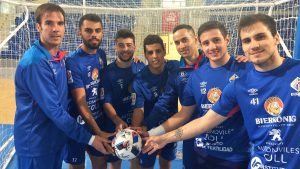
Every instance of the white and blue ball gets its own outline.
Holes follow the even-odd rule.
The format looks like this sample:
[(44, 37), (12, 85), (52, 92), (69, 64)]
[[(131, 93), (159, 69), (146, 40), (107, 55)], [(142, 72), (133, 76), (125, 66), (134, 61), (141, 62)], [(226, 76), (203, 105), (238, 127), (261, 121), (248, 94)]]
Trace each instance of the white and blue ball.
[(141, 151), (142, 145), (142, 140), (140, 136), (136, 131), (129, 129), (124, 129), (120, 131), (116, 134), (116, 135), (112, 142), (112, 146), (114, 149), (117, 156), (118, 157), (123, 160), (130, 160), (138, 156)]

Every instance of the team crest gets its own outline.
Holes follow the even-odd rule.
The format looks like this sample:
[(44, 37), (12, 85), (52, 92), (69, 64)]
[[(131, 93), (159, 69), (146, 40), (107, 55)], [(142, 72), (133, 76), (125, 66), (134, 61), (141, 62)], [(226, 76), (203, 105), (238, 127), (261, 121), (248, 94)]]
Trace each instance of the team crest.
[(72, 83), (73, 83), (72, 73), (71, 70), (67, 70), (67, 80), (69, 84)]
[(222, 91), (218, 88), (213, 88), (209, 90), (207, 94), (207, 97), (210, 102), (214, 104), (215, 103), (218, 101), (221, 95)]
[(238, 75), (234, 74), (229, 78), (229, 82), (231, 82), (237, 79), (238, 77)]
[(94, 68), (92, 72), (92, 80), (96, 80), (98, 78), (99, 72), (97, 68)]
[(265, 101), (264, 106), (265, 110), (271, 115), (274, 116), (276, 116), (280, 115), (283, 109), (284, 105), (282, 101), (279, 97), (270, 97)]
[(291, 96), (300, 96), (300, 78), (298, 77), (296, 78), (291, 82), (290, 86), (295, 90), (297, 91), (295, 93), (291, 93)]

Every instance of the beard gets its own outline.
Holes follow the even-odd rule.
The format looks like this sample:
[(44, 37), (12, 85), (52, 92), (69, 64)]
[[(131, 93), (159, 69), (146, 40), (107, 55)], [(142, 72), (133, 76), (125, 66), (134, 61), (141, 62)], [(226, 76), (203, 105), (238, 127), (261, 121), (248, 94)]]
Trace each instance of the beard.
[(125, 54), (125, 52), (123, 52), (118, 54), (118, 58), (123, 62), (128, 62), (132, 60), (134, 52), (126, 52), (129, 56), (130, 54), (130, 57), (126, 58), (124, 58), (121, 56)]
[(100, 42), (96, 44), (92, 43), (88, 40), (83, 39), (83, 42), (86, 47), (90, 49), (98, 49), (102, 41), (103, 40), (98, 41)]

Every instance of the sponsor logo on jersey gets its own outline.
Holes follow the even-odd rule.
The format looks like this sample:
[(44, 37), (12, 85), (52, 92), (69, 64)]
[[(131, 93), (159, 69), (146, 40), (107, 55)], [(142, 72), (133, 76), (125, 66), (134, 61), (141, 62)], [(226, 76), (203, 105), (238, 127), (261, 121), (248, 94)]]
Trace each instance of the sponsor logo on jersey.
[(128, 103), (132, 101), (131, 95), (129, 96), (125, 96), (127, 97), (122, 98), (122, 102), (124, 103)]
[(200, 81), (200, 88), (205, 88), (207, 84), (207, 82), (206, 81), (202, 81), (201, 83)]
[(117, 82), (119, 85), (122, 90), (123, 88), (123, 79), (118, 79)]
[(272, 136), (272, 139), (270, 140), (275, 141), (277, 140), (278, 141), (282, 141), (281, 134), (281, 130), (279, 129), (271, 129), (273, 130), (269, 131), (269, 135)]
[(251, 169), (263, 169), (263, 165), (261, 159), (258, 157), (253, 157), (251, 160)]
[(290, 86), (295, 90), (297, 91), (295, 93), (291, 93), (291, 96), (296, 96), (300, 97), (300, 78), (299, 77), (295, 78), (291, 83)]
[(104, 98), (104, 88), (100, 88), (100, 99), (103, 100)]
[(208, 110), (212, 108), (213, 104), (201, 104), (201, 109), (205, 109)]
[(85, 124), (85, 122), (80, 114), (79, 116), (78, 114), (77, 119), (77, 123), (79, 123), (81, 125)]
[(136, 101), (136, 93), (131, 93), (131, 104), (132, 106), (135, 105)]
[(72, 73), (71, 70), (67, 70), (67, 77), (68, 83), (73, 83)]
[(102, 70), (104, 68), (103, 61), (101, 57), (99, 57), (99, 62)]
[(158, 90), (156, 86), (152, 86), (154, 87), (150, 88), (150, 90), (155, 98), (159, 96)]
[(254, 88), (252, 88), (248, 90), (249, 96), (251, 96), (258, 95), (257, 91), (258, 93), (258, 89)]
[(270, 97), (265, 101), (264, 106), (264, 107), (267, 112), (268, 113), (273, 116), (277, 116), (280, 115), (283, 109), (284, 105), (282, 101), (279, 97), (273, 96), (275, 97)]
[(237, 79), (238, 77), (239, 79), (238, 75), (234, 74), (229, 78), (229, 82), (231, 82)]
[(187, 73), (185, 71), (181, 71), (180, 73), (180, 77), (186, 77)]
[(280, 123), (295, 123), (297, 120), (296, 116), (276, 116), (278, 117), (274, 117), (260, 118), (256, 118), (255, 120), (257, 125), (258, 124), (265, 124)]
[(222, 91), (218, 88), (213, 88), (209, 90), (207, 94), (207, 97), (210, 102), (214, 104), (215, 103), (218, 101), (221, 95)]
[[(282, 101), (279, 97), (270, 97), (265, 101), (264, 106), (266, 112), (272, 116), (274, 117), (256, 118), (255, 120), (256, 124), (260, 124), (260, 125), (264, 124), (283, 123), (294, 123), (297, 121), (297, 117), (292, 115), (290, 116), (283, 116), (279, 115), (281, 114), (284, 107), (284, 105)], [(291, 125), (293, 124), (288, 124)]]
[(98, 80), (92, 81), (88, 84), (86, 85), (86, 89), (90, 89), (89, 88), (99, 84), (100, 80), (101, 79), (96, 79)]
[(98, 91), (97, 88), (93, 88), (92, 91), (92, 96), (98, 95)]
[(91, 66), (88, 66), (87, 69), (89, 72), (91, 70)]
[(99, 70), (96, 68), (94, 68), (92, 72), (92, 80), (96, 80), (98, 78), (99, 74)]
[(196, 146), (202, 148), (204, 148), (210, 144), (208, 143), (203, 143), (205, 142), (201, 139), (203, 138), (195, 138)]

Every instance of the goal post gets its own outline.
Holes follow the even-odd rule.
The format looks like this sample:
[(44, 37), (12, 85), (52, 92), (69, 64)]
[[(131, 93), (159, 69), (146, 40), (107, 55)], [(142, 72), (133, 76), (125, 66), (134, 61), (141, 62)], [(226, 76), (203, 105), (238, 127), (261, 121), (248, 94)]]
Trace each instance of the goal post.
[[(295, 40), (294, 53), (294, 58), (299, 60), (300, 58), (300, 29), (296, 29), (296, 36)], [(298, 10), (298, 14), (297, 18), (298, 16), (297, 23), (297, 28), (300, 28), (300, 17), (299, 19), (300, 10)]]

